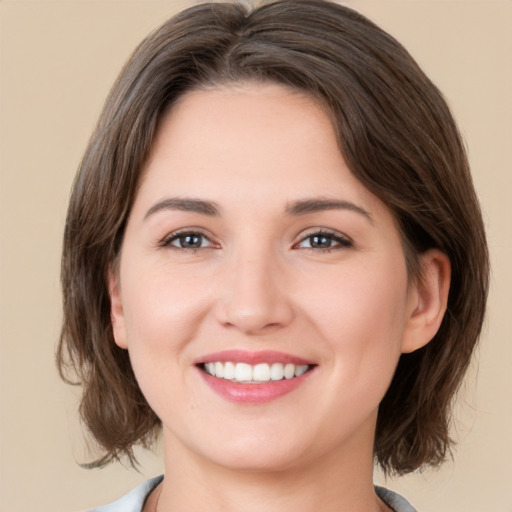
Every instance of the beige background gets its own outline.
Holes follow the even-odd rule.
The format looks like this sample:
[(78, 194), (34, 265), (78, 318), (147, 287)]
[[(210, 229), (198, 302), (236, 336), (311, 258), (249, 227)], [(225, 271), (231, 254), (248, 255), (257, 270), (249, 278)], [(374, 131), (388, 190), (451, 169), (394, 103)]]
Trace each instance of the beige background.
[[(114, 499), (140, 481), (161, 471), (159, 456), (143, 454), (141, 474), (117, 465), (97, 472), (81, 469), (76, 462), (88, 460), (75, 413), (79, 391), (60, 383), (54, 368), (53, 354), (60, 323), (59, 264), (62, 229), (71, 181), (105, 96), (126, 57), (144, 35), (189, 1), (0, 1), (0, 336), (0, 512), (59, 512), (80, 510)], [(423, 512), (512, 512), (512, 314), (511, 148), (512, 144), (512, 4), (511, 0), (449, 1), (375, 1), (348, 1), (402, 41), (447, 96), (467, 140), (476, 184), (485, 214), (494, 269), (487, 327), (480, 348), (478, 369), (474, 366), (457, 411), (458, 421), (454, 436), (460, 440), (454, 461), (441, 470), (387, 482), (388, 486), (403, 492)]]

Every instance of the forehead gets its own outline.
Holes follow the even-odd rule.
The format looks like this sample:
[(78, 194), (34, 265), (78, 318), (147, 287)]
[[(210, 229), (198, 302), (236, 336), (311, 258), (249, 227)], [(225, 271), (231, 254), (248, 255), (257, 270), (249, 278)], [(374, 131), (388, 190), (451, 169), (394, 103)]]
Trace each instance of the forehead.
[(245, 83), (191, 91), (185, 94), (162, 118), (145, 170), (140, 192), (157, 196), (165, 190), (175, 196), (201, 195), (221, 201), (248, 200), (282, 203), (295, 201), (306, 197), (320, 196), (356, 201), (367, 210), (380, 210), (383, 206), (352, 174), (343, 157), (331, 122), (319, 102), (305, 94), (283, 86), (271, 84)]
[[(289, 157), (290, 145), (298, 143), (308, 143), (303, 149), (321, 140), (326, 144), (337, 146), (332, 126), (318, 102), (302, 92), (280, 85), (248, 82), (241, 84), (230, 84), (214, 88), (193, 90), (181, 96), (162, 120), (153, 146), (152, 157), (158, 152), (162, 157), (169, 150), (175, 152), (182, 148), (188, 150), (197, 146), (201, 151), (194, 156), (200, 157), (207, 150), (213, 150), (218, 160), (225, 155), (233, 159), (236, 148), (240, 148), (246, 155), (245, 161), (252, 157), (264, 146), (267, 151), (274, 150), (270, 156), (279, 159)], [(190, 153), (188, 158), (195, 158)]]

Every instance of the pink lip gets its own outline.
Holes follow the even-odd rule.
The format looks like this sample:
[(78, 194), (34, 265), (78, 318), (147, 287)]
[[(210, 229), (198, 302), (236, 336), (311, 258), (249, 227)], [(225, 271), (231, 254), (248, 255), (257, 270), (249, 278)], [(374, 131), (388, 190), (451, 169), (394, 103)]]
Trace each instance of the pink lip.
[(257, 384), (250, 384), (238, 383), (228, 380), (214, 377), (199, 369), (198, 370), (202, 377), (210, 388), (221, 397), (231, 402), (251, 404), (260, 404), (272, 401), (291, 392), (304, 383), (315, 370), (309, 371), (299, 377), (295, 377), (291, 379), (285, 379)]
[(297, 365), (311, 365), (315, 363), (296, 356), (280, 352), (267, 350), (263, 351), (253, 352), (241, 350), (225, 350), (219, 352), (208, 354), (199, 358), (194, 361), (194, 364), (198, 364), (212, 362), (222, 362), (245, 363), (253, 365), (261, 363), (280, 363), (284, 364), (291, 363)]
[(211, 376), (202, 369), (202, 364), (212, 362), (222, 362), (245, 363), (253, 365), (261, 363), (275, 363), (316, 366), (315, 363), (299, 357), (281, 352), (268, 350), (255, 352), (232, 349), (209, 354), (196, 359), (194, 363), (197, 367), (200, 374), (206, 383), (212, 390), (223, 398), (231, 402), (252, 404), (269, 402), (290, 393), (305, 382), (313, 372), (314, 368), (299, 377), (255, 384), (240, 383)]

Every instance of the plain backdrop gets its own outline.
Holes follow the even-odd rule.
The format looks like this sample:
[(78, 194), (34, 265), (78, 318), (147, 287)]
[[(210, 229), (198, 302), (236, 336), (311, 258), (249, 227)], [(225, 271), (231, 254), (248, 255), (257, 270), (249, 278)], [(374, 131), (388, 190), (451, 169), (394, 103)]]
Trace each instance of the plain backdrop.
[[(90, 460), (76, 414), (79, 390), (61, 383), (54, 367), (54, 352), (61, 317), (59, 274), (61, 240), (69, 190), (78, 163), (109, 88), (132, 49), (150, 31), (182, 7), (200, 2), (182, 1), (48, 1), (0, 0), (0, 275), (0, 512), (74, 512), (113, 500), (139, 482), (162, 471), (159, 454), (141, 453), (141, 473), (117, 465), (101, 470), (83, 470), (77, 463)], [(386, 0), (345, 2), (370, 17), (403, 43), (445, 94), (467, 141), (475, 182), (484, 211), (493, 263), (492, 287), (486, 327), (476, 359), (455, 410), (457, 420), (453, 433), (459, 444), (453, 461), (438, 469), (383, 483), (403, 493), (423, 512), (512, 512), (512, 208), (511, 204), (512, 90), (512, 2), (508, 0), (452, 1)]]

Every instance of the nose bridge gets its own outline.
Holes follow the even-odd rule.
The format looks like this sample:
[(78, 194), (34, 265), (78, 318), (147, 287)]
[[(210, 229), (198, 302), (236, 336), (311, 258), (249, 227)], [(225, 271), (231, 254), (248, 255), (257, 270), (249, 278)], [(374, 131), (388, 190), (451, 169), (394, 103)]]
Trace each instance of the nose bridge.
[(287, 324), (291, 319), (293, 315), (291, 304), (288, 296), (283, 273), (277, 252), (270, 242), (260, 243), (252, 237), (246, 237), (234, 249), (226, 270), (229, 276), (221, 308), (221, 321), (225, 324), (231, 325), (246, 333), (257, 334), (278, 328)]

